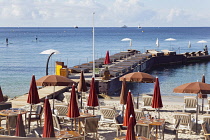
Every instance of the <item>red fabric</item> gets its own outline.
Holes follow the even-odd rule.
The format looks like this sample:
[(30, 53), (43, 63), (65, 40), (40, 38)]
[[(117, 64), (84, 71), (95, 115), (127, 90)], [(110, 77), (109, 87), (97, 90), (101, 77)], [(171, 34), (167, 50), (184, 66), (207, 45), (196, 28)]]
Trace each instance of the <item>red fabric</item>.
[(120, 97), (120, 104), (121, 104), (125, 105), (127, 101), (127, 94), (128, 92), (126, 88), (126, 81), (125, 76), (122, 82), (122, 85)]
[(16, 126), (16, 129), (15, 136), (24, 137), (26, 137), (25, 129), (23, 123), (22, 114), (18, 114)]
[(134, 129), (135, 123), (134, 122), (134, 118), (135, 117), (131, 116), (130, 115), (129, 122), (126, 134), (126, 140), (136, 140), (135, 135)]
[(95, 86), (95, 81), (93, 76), (91, 83), (90, 91), (88, 99), (87, 106), (93, 106), (91, 107), (99, 106), (98, 99)]
[(35, 104), (40, 103), (38, 92), (36, 84), (35, 75), (32, 76), (32, 81), (31, 82), (29, 91), (28, 96), (27, 103), (31, 104)]
[(83, 71), (81, 71), (80, 80), (79, 81), (78, 88), (78, 92), (86, 92), (87, 90), (87, 88), (84, 76)]
[(107, 51), (106, 54), (106, 56), (104, 60), (104, 64), (110, 64), (111, 63), (109, 55), (109, 51)]
[(68, 115), (67, 116), (71, 118), (75, 118), (79, 116), (80, 116), (80, 115), (77, 102), (76, 98), (75, 87), (73, 84), (72, 88), (70, 101), (68, 109)]
[(159, 81), (157, 77), (155, 83), (153, 98), (152, 101), (152, 108), (162, 108), (163, 106), (161, 96), (159, 84)]
[(134, 109), (132, 98), (131, 92), (129, 90), (127, 98), (126, 109), (123, 122), (123, 126), (128, 126), (129, 122), (130, 115), (134, 116), (133, 117), (134, 122), (132, 123), (136, 124), (135, 114)]
[(53, 122), (52, 113), (50, 106), (49, 100), (47, 99), (45, 99), (44, 108), (44, 121), (43, 134), (43, 138), (46, 138), (55, 137)]
[(0, 102), (3, 102), (4, 101), (3, 94), (0, 86)]

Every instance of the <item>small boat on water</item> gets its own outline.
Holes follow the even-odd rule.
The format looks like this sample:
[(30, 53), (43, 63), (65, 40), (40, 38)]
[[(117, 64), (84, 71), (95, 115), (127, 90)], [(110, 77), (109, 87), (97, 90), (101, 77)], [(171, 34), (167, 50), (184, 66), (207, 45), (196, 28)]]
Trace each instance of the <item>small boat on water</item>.
[(74, 26), (74, 28), (78, 28), (78, 26)]
[(128, 26), (124, 25), (120, 28), (128, 28), (126, 27)]
[(138, 27), (139, 29), (143, 29), (142, 28), (139, 24)]

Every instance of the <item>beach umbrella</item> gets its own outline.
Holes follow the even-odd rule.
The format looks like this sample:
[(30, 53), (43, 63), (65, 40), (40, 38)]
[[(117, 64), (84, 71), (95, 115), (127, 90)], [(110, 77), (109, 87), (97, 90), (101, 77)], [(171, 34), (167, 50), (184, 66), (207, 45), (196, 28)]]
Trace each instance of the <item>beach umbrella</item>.
[(68, 112), (67, 116), (71, 118), (75, 118), (79, 116), (80, 116), (80, 115), (79, 111), (76, 97), (75, 87), (73, 84), (71, 93), (70, 102), (68, 108)]
[(104, 64), (108, 65), (109, 64), (111, 63), (109, 55), (109, 51), (107, 51), (106, 54), (106, 56), (104, 60)]
[(135, 129), (134, 131), (135, 122), (133, 121), (135, 121), (133, 116), (131, 115), (129, 119), (129, 121), (126, 134), (126, 140), (136, 140), (135, 135)]
[(79, 93), (80, 91), (81, 95), (80, 99), (81, 97), (81, 109), (82, 107), (82, 92), (86, 92), (87, 90), (87, 88), (84, 75), (83, 71), (81, 71), (80, 79), (78, 85), (77, 89)]
[(18, 114), (16, 126), (15, 136), (22, 137), (26, 137), (25, 128), (23, 123), (22, 114)]
[(158, 37), (156, 41), (156, 46), (159, 47), (159, 42)]
[[(38, 86), (54, 86), (53, 92), (55, 92), (55, 86), (72, 86), (72, 85), (77, 83), (72, 80), (66, 77), (57, 75), (46, 75), (46, 76), (39, 78), (41, 79), (36, 80), (37, 87)], [(53, 113), (54, 111), (54, 93), (53, 95)]]
[(94, 77), (92, 77), (91, 86), (90, 85), (90, 90), (88, 98), (87, 106), (89, 106), (93, 107), (93, 116), (94, 114), (94, 107), (99, 106), (97, 93), (96, 92), (95, 82)]
[(44, 119), (43, 134), (43, 138), (46, 138), (55, 137), (53, 122), (52, 114), (50, 104), (48, 99), (46, 97), (44, 104)]
[(120, 97), (120, 104), (122, 104), (122, 119), (124, 115), (124, 105), (126, 105), (127, 99), (127, 94), (128, 92), (126, 86), (126, 80), (124, 76), (122, 83), (122, 85)]
[[(142, 72), (131, 72), (133, 73), (129, 73), (125, 75), (123, 76), (125, 76), (125, 80), (128, 82), (132, 82), (143, 83), (153, 83), (155, 81), (155, 77), (152, 76), (152, 75)], [(139, 97), (139, 93), (138, 91), (137, 102), (137, 110), (138, 108)], [(123, 81), (123, 77), (122, 78), (121, 76), (120, 81)]]
[(198, 115), (198, 96), (199, 92), (201, 94), (209, 94), (210, 92), (210, 84), (208, 84), (201, 82), (193, 82), (191, 83), (187, 83), (179, 86), (175, 88), (174, 88), (173, 92), (178, 93), (190, 93), (197, 94), (197, 104), (196, 119), (196, 131), (197, 133), (197, 129)]
[(123, 126), (128, 126), (129, 122), (130, 115), (132, 115), (134, 119), (134, 123), (136, 124), (135, 114), (134, 109), (133, 102), (132, 98), (131, 91), (129, 91), (127, 97), (126, 109), (123, 121)]
[(154, 108), (158, 110), (158, 118), (160, 118), (160, 116), (159, 109), (163, 107), (161, 96), (159, 82), (158, 78), (156, 77), (155, 85), (154, 88), (154, 92), (152, 100), (152, 108)]
[(203, 40), (199, 40), (201, 41), (196, 42), (202, 44), (202, 47), (204, 43), (207, 43), (207, 41)]
[[(75, 87), (73, 84), (71, 93), (70, 102), (68, 108), (68, 112), (67, 117), (71, 118), (75, 118), (80, 116), (80, 115), (79, 111), (76, 97)], [(73, 124), (73, 122), (71, 123)], [(71, 126), (73, 127), (73, 125)]]
[(120, 41), (130, 41), (130, 45), (129, 45), (131, 48), (132, 44), (132, 39), (128, 38), (125, 38)]
[[(35, 104), (41, 103), (40, 102), (38, 93), (35, 77), (35, 75), (33, 75), (32, 78), (28, 94), (27, 104), (28, 102), (31, 106), (30, 107), (30, 113), (29, 111), (30, 115), (32, 110), (32, 105)], [(31, 119), (29, 116), (29, 121), (28, 128), (29, 126), (28, 130), (30, 133), (30, 121), (31, 123), (30, 119)]]
[[(204, 103), (204, 99), (208, 97), (207, 96), (206, 94), (199, 94), (198, 97), (202, 99), (202, 115), (203, 113), (203, 109)], [(202, 82), (205, 83), (205, 75), (203, 74), (202, 78)]]
[(0, 85), (0, 102), (4, 102), (4, 99), (1, 87)]
[(176, 39), (172, 38), (168, 38), (164, 40), (166, 41), (170, 41), (170, 46), (171, 48), (171, 43), (172, 41), (176, 41)]

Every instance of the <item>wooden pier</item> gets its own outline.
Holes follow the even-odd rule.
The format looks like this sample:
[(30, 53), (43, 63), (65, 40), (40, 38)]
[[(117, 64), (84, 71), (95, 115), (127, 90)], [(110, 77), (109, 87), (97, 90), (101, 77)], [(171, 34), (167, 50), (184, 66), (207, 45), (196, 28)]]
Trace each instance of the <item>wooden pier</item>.
[[(51, 98), (52, 98), (53, 95), (56, 96), (61, 93), (68, 91), (69, 87), (65, 86), (46, 86), (48, 87), (44, 87), (40, 89), (38, 89), (39, 97), (41, 102), (43, 102), (46, 97)], [(19, 108), (24, 106), (28, 104), (27, 102), (28, 96), (28, 94), (24, 94), (24, 95), (18, 97), (10, 101), (8, 101), (12, 103), (12, 108)]]

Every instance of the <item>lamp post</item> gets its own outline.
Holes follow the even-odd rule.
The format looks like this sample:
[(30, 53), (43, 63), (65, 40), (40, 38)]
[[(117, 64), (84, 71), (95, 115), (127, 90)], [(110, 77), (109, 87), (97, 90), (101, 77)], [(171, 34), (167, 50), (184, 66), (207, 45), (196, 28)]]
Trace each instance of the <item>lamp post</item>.
[(46, 50), (40, 53), (41, 54), (50, 54), (48, 57), (46, 65), (46, 75), (48, 75), (48, 67), (49, 61), (52, 55), (55, 54), (59, 54), (60, 52), (56, 50), (50, 49), (48, 50)]

